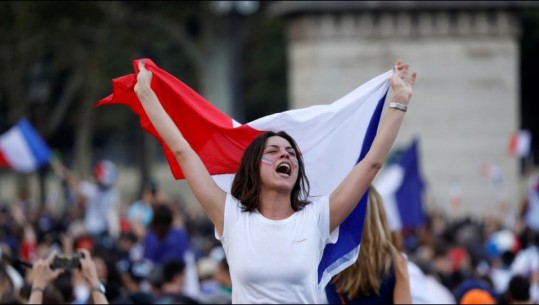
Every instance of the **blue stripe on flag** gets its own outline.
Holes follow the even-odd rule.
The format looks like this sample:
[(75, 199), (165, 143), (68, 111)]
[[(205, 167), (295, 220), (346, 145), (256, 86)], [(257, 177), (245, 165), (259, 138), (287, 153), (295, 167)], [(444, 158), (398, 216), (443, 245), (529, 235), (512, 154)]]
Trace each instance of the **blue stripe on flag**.
[[(318, 282), (320, 282), (324, 273), (336, 273), (342, 270), (342, 265), (349, 266), (357, 259), (358, 249), (361, 239), (366, 212), (368, 194), (368, 190), (360, 200), (357, 206), (339, 227), (339, 234), (338, 241), (334, 244), (330, 244), (326, 245), (321, 261), (318, 268)], [(361, 152), (356, 163), (359, 163), (366, 155), (369, 150), (376, 135), (381, 115), (387, 94), (387, 92), (379, 101), (367, 128), (362, 147)], [(324, 286), (328, 283), (322, 283)]]
[(17, 127), (19, 128), (32, 152), (32, 153), (36, 160), (36, 165), (40, 166), (49, 161), (51, 154), (51, 152), (49, 148), (37, 132), (28, 121), (25, 117), (17, 123)]
[(418, 152), (417, 148), (418, 144), (418, 139), (416, 138), (405, 152), (403, 152), (399, 159), (398, 164), (403, 169), (404, 175), (402, 181), (402, 183), (396, 191), (395, 195), (402, 224), (402, 228), (417, 228), (425, 223), (425, 217), (423, 209), (423, 201), (422, 196), (424, 188), (424, 183), (419, 169), (418, 156)]

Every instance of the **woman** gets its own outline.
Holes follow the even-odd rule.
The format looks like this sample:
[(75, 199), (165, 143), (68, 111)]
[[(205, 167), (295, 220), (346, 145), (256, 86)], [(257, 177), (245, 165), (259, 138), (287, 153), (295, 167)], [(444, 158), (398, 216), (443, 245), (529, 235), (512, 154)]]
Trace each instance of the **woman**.
[(245, 151), (233, 182), (231, 194), (225, 192), (214, 181), (199, 157), (186, 140), (165, 111), (151, 87), (152, 73), (145, 68), (144, 63), (141, 59), (138, 64), (137, 82), (134, 90), (151, 122), (161, 137), (176, 157), (191, 189), (215, 227), (216, 236), (223, 245), (229, 266), (233, 287), (232, 303), (316, 303), (319, 290), (317, 286), (317, 268), (326, 244), (336, 241), (330, 235), (352, 211), (381, 167), (396, 137), (403, 120), (406, 108), (411, 96), (416, 73), (408, 74), (409, 65), (397, 61), (390, 81), (393, 92), (393, 107), (387, 113), (369, 152), (332, 193), (310, 201), (308, 183), (300, 152), (294, 140), (284, 132), (268, 132), (253, 141)]
[(360, 250), (358, 258), (355, 263), (335, 276), (325, 289), (329, 304), (412, 304), (406, 258), (399, 252), (392, 242), (392, 237), (388, 225), (381, 197), (372, 185), (369, 189), (367, 212), (364, 224)]

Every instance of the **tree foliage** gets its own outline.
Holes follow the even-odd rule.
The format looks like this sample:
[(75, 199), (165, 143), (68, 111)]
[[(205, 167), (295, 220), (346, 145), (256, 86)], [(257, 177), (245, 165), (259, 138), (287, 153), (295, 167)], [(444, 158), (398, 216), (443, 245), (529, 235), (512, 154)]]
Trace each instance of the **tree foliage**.
[[(140, 148), (134, 149), (133, 144), (141, 141), (137, 117), (123, 106), (94, 107), (97, 101), (111, 93), (111, 79), (133, 72), (131, 60), (142, 57), (150, 57), (160, 66), (183, 81), (216, 105), (227, 96), (227, 74), (220, 69), (228, 59), (230, 36), (227, 18), (213, 13), (208, 6), (211, 1), (170, 2), (166, 1), (0, 1), (0, 62), (4, 68), (0, 70), (0, 133), (24, 116), (28, 117), (52, 148), (60, 149), (66, 160), (84, 176), (88, 175), (93, 160), (100, 158), (111, 158), (118, 162), (131, 164), (139, 162)], [(250, 119), (286, 108), (285, 51), (281, 21), (271, 19), (264, 14), (265, 3), (261, 3), (261, 9), (255, 15), (242, 18), (242, 31), (245, 36), (244, 83), (246, 101), (245, 108)]]

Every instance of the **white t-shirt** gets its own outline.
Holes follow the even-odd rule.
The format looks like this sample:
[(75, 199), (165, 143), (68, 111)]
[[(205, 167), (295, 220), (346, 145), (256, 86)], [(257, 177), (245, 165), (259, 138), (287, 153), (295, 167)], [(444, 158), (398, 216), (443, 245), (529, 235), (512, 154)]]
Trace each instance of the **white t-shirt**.
[(318, 265), (321, 259), (325, 245), (329, 243), (335, 243), (338, 237), (338, 229), (330, 236), (329, 196), (315, 198), (306, 207), (283, 220), (271, 220), (256, 212), (242, 212), (241, 203), (228, 193), (225, 204), (224, 228), (222, 237), (215, 231), (216, 238), (221, 241), (228, 263), (233, 286), (232, 293), (232, 303), (260, 303), (264, 304), (277, 303), (317, 303), (319, 297), (318, 278)]
[(86, 231), (91, 234), (98, 234), (108, 230), (108, 221), (111, 212), (115, 211), (117, 208), (119, 197), (118, 191), (114, 188), (110, 188), (105, 190), (99, 189), (97, 185), (87, 181), (83, 181), (81, 184), (81, 191), (86, 198), (86, 204), (84, 220)]

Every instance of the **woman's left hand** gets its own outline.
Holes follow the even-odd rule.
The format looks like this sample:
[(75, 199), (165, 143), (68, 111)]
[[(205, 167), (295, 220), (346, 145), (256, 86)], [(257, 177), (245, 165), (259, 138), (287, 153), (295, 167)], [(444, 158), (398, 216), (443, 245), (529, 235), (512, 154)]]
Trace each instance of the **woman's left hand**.
[(409, 74), (409, 64), (405, 63), (398, 59), (395, 64), (394, 71), (390, 81), (393, 93), (393, 100), (400, 103), (404, 104), (408, 104), (413, 92), (413, 86), (415, 82), (416, 78), (416, 72)]

